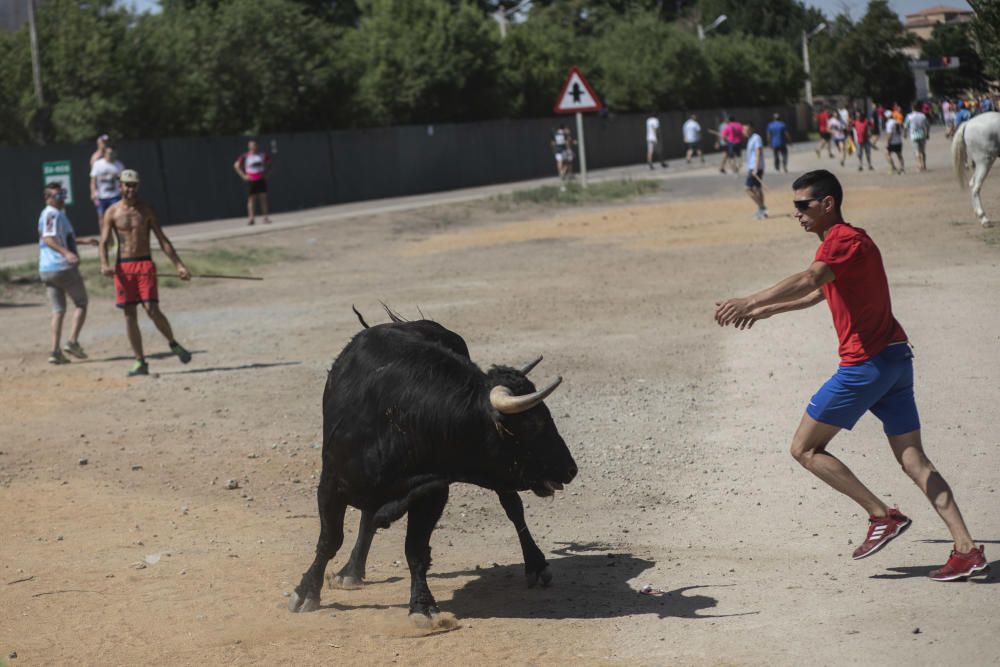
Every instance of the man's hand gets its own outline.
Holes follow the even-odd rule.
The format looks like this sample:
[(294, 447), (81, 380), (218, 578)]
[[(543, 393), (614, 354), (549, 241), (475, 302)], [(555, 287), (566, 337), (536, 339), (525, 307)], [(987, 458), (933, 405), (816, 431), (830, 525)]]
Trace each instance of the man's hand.
[(191, 275), (188, 269), (182, 264), (177, 267), (178, 277), (183, 280), (187, 281), (191, 279)]
[(68, 251), (63, 255), (69, 263), (74, 266), (79, 264), (80, 260), (78, 254)]
[(111, 267), (107, 266), (101, 266), (101, 272), (103, 276), (109, 277), (113, 277), (115, 271)]
[(726, 326), (740, 320), (745, 320), (749, 315), (752, 309), (748, 298), (733, 298), (720, 302), (716, 303), (717, 308), (715, 314), (715, 319), (720, 326)]

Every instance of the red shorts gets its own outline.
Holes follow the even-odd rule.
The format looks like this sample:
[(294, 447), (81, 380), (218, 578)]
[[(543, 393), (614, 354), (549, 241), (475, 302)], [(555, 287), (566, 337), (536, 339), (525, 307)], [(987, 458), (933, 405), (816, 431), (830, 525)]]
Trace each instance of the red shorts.
[(116, 297), (116, 306), (122, 308), (126, 306), (141, 303), (158, 302), (158, 293), (156, 267), (151, 258), (147, 257), (127, 258), (121, 260), (116, 264), (114, 278)]

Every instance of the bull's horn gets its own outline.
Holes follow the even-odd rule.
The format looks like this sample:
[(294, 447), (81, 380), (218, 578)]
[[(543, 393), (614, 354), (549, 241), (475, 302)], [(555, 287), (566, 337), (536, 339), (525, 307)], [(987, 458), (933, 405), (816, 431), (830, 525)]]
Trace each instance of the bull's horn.
[(519, 396), (514, 396), (508, 387), (502, 385), (494, 386), (490, 393), (490, 402), (497, 411), (503, 414), (516, 414), (527, 411), (539, 404), (555, 390), (562, 381), (561, 375), (545, 388), (530, 394)]
[(542, 361), (543, 357), (540, 355), (534, 360), (523, 367), (522, 366), (521, 373), (527, 375), (538, 363)]

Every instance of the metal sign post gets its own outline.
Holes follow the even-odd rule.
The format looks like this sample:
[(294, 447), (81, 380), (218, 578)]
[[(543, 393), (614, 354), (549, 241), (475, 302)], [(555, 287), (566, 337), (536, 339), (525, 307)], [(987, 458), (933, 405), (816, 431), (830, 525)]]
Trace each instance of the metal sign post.
[(577, 67), (573, 65), (563, 86), (554, 109), (555, 113), (575, 113), (581, 168), (581, 185), (586, 188), (587, 182), (586, 155), (582, 116), (582, 112), (597, 111), (601, 108), (601, 104), (596, 94)]

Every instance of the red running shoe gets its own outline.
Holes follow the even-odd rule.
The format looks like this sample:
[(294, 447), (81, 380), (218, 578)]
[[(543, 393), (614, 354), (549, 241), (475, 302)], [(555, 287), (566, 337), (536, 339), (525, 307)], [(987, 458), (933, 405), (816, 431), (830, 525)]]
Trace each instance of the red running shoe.
[(949, 581), (971, 576), (989, 569), (989, 564), (985, 558), (984, 548), (981, 544), (978, 549), (974, 548), (967, 553), (959, 553), (953, 550), (946, 564), (941, 568), (930, 573), (930, 578), (937, 581)]
[(886, 545), (894, 538), (902, 534), (910, 525), (912, 521), (899, 512), (898, 508), (891, 508), (886, 517), (870, 517), (870, 523), (866, 539), (853, 553), (853, 559), (858, 560), (871, 555)]

